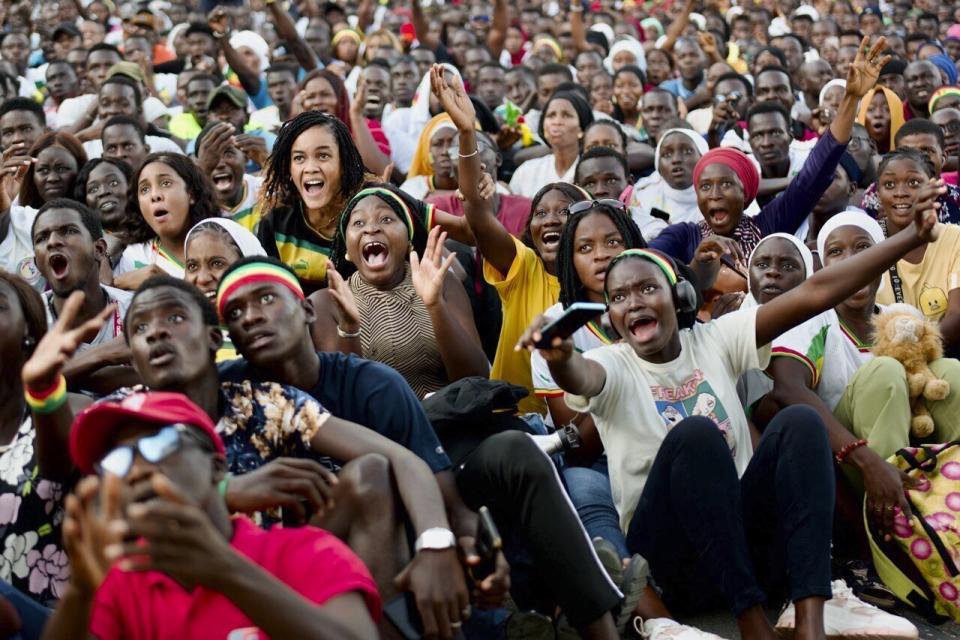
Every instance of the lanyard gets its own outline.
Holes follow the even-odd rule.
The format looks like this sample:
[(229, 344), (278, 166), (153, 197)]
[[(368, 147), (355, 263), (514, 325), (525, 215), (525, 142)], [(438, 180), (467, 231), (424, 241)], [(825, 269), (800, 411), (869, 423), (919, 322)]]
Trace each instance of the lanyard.
[[(896, 303), (900, 303), (904, 302), (904, 299), (901, 279), (899, 275), (896, 262), (889, 269), (889, 275)], [(885, 219), (882, 218), (878, 220), (885, 237), (888, 237), (887, 229)]]

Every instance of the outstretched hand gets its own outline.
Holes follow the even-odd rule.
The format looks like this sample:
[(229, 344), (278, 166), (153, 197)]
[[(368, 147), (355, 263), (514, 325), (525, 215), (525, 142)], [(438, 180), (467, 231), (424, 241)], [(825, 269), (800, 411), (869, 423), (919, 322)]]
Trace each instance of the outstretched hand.
[(429, 234), (422, 261), (416, 251), (411, 252), (410, 257), (411, 278), (414, 288), (423, 301), (425, 306), (429, 308), (442, 301), (445, 275), (457, 256), (452, 253), (443, 259), (443, 249), (447, 234), (441, 231), (439, 227), (434, 227)]
[(917, 193), (917, 200), (914, 206), (914, 227), (919, 238), (927, 243), (935, 241), (939, 235), (938, 216), (939, 203), (937, 201), (940, 195), (946, 193), (946, 187), (942, 179), (931, 179), (928, 183), (920, 187)]
[(461, 130), (473, 129), (476, 118), (476, 113), (473, 105), (465, 91), (462, 82), (456, 78), (449, 80), (445, 77), (445, 68), (441, 65), (435, 65), (430, 69), (431, 87), (434, 95), (440, 103), (443, 109), (451, 118), (456, 126)]
[(334, 303), (333, 312), (337, 320), (337, 324), (341, 331), (352, 334), (360, 330), (361, 322), (361, 317), (351, 288), (336, 269), (332, 262), (328, 260), (326, 269), (328, 292)]
[(846, 81), (846, 94), (861, 98), (876, 85), (882, 68), (890, 61), (892, 56), (880, 53), (886, 49), (886, 39), (880, 36), (871, 47), (869, 43), (869, 37), (863, 37), (855, 59), (849, 68)]

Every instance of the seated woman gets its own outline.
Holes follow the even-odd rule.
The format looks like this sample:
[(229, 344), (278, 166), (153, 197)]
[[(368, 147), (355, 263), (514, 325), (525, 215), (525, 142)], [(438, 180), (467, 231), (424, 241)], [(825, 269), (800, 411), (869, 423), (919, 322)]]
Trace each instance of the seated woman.
[[(245, 257), (267, 255), (255, 235), (235, 221), (225, 218), (209, 218), (198, 223), (188, 231), (184, 244), (185, 268), (184, 280), (197, 287), (207, 298), (214, 302), (221, 277), (232, 264)], [(228, 361), (240, 357), (235, 348), (225, 327), (221, 327), (223, 335), (223, 345), (217, 350), (216, 362)]]
[(316, 313), (312, 334), (318, 350), (351, 352), (388, 365), (400, 372), (420, 399), (452, 382), (467, 376), (488, 376), (489, 368), (473, 319), (471, 306), (462, 285), (448, 270), (456, 256), (441, 258), (446, 234), (435, 228), (428, 233), (425, 224), (430, 207), (412, 199), (390, 185), (372, 183), (355, 195), (343, 210), (334, 246), (333, 263), (340, 274), (329, 270), (330, 288), (312, 295)]
[(400, 188), (414, 198), (421, 200), (438, 191), (454, 191), (458, 188), (454, 163), (450, 155), (450, 149), (457, 147), (456, 128), (447, 114), (442, 113), (433, 117), (422, 132), (415, 150), (411, 167), (406, 179)]
[(220, 208), (217, 203), (212, 184), (191, 159), (185, 155), (163, 152), (149, 154), (130, 181), (123, 233), (128, 243), (114, 272), (114, 287), (135, 291), (149, 277), (165, 273), (178, 278), (184, 277), (184, 242), (188, 231), (199, 222), (208, 218), (220, 217)]
[(893, 91), (882, 86), (866, 93), (859, 107), (857, 122), (865, 126), (879, 153), (883, 154), (895, 148), (895, 136), (900, 127), (904, 124), (903, 111), (903, 103)]
[[(885, 275), (876, 300), (881, 304), (903, 302), (918, 308), (926, 318), (939, 322), (945, 348), (952, 355), (960, 352), (960, 226), (945, 225), (944, 231), (935, 243), (919, 248), (904, 257)], [(916, 151), (906, 148), (887, 154), (880, 163), (877, 182), (877, 194), (880, 206), (878, 213), (880, 224), (888, 236), (909, 225), (909, 220), (922, 189), (935, 175), (927, 157)]]
[[(774, 380), (773, 398), (780, 407), (803, 403), (815, 408), (828, 429), (832, 451), (846, 462), (844, 469), (865, 490), (868, 514), (881, 531), (890, 532), (896, 508), (907, 510), (901, 477), (885, 459), (910, 443), (910, 410), (905, 371), (900, 363), (888, 357), (873, 357), (870, 351), (873, 318), (877, 312), (877, 294), (881, 278), (877, 278), (835, 306), (775, 339), (769, 372)], [(820, 232), (817, 242), (825, 267), (848, 260), (883, 241), (883, 232), (877, 222), (863, 213), (843, 212), (831, 219)], [(929, 406), (936, 425), (933, 441), (946, 442), (960, 438), (960, 394), (954, 391), (945, 399)], [(960, 363), (950, 357), (930, 363), (934, 373), (960, 386)], [(927, 185), (923, 193), (936, 195), (936, 189)]]
[[(705, 324), (694, 324), (690, 312), (696, 308), (695, 291), (667, 256), (648, 250), (627, 250), (608, 264), (604, 283), (612, 325), (624, 341), (579, 354), (570, 339), (555, 339), (551, 348), (540, 350), (572, 410), (591, 413), (609, 458), (610, 479), (629, 551), (646, 557), (668, 608), (691, 611), (723, 603), (731, 609), (744, 639), (775, 637), (761, 605), (769, 594), (786, 594), (791, 602), (776, 625), (780, 632), (800, 637), (849, 636), (882, 626), (887, 637), (917, 638), (915, 626), (856, 600), (842, 582), (837, 584), (831, 605), (831, 538), (835, 485), (830, 443), (822, 419), (809, 407), (787, 407), (769, 424), (754, 452), (750, 442), (746, 418), (736, 395), (735, 380), (748, 369), (765, 367), (775, 337), (855, 294), (906, 253), (934, 238), (939, 229), (931, 197), (912, 225), (884, 243), (851, 258), (844, 266), (824, 269), (790, 291), (758, 307), (741, 310)], [(532, 350), (545, 322), (540, 317), (525, 333), (520, 345)], [(878, 49), (870, 54), (871, 67), (879, 57)]]
[(633, 188), (631, 206), (639, 208), (641, 214), (652, 215), (655, 210), (668, 216), (667, 223), (689, 222), (699, 223), (705, 219), (698, 208), (697, 194), (693, 184), (693, 174), (698, 161), (710, 150), (704, 138), (691, 129), (675, 128), (662, 132), (655, 152), (654, 173), (638, 181)]
[[(86, 162), (87, 157), (79, 141), (71, 134), (51, 131), (40, 136), (29, 150), (27, 158), (14, 155), (5, 160), (5, 171), (0, 187), (0, 218), (5, 222), (0, 228), (0, 269), (19, 275), (38, 291), (43, 291), (47, 284), (35, 263), (32, 233), (32, 226), (40, 207), (49, 200), (73, 194), (78, 174)], [(10, 168), (13, 162), (22, 162), (21, 166), (14, 169)]]
[[(122, 236), (123, 224), (126, 213), (125, 203), (130, 182), (133, 176), (132, 168), (125, 162), (116, 159), (96, 158), (85, 163), (77, 177), (73, 197), (99, 213), (107, 246), (109, 264), (105, 264), (100, 268), (112, 270), (118, 262), (126, 245)], [(112, 275), (107, 278), (100, 277), (103, 282), (112, 282)]]
[[(841, 105), (829, 128), (819, 140), (799, 173), (784, 191), (752, 217), (744, 215), (744, 210), (757, 196), (760, 177), (755, 164), (739, 151), (729, 148), (713, 148), (699, 160), (693, 172), (693, 180), (697, 195), (698, 208), (705, 219), (697, 223), (689, 222), (672, 225), (663, 231), (649, 246), (665, 253), (682, 262), (689, 262), (701, 239), (713, 234), (734, 238), (744, 256), (749, 255), (763, 236), (776, 232), (795, 233), (833, 180), (835, 169), (850, 139), (857, 102), (876, 84), (877, 74), (865, 61), (866, 38), (848, 72), (847, 84)], [(885, 44), (885, 39), (876, 41)]]
[(558, 182), (573, 182), (576, 163), (579, 152), (579, 141), (584, 129), (593, 121), (593, 114), (587, 102), (579, 94), (567, 91), (561, 91), (553, 94), (544, 106), (538, 132), (541, 139), (551, 148), (552, 154), (526, 161), (518, 167), (510, 181), (510, 189), (515, 194), (532, 197), (547, 184)]

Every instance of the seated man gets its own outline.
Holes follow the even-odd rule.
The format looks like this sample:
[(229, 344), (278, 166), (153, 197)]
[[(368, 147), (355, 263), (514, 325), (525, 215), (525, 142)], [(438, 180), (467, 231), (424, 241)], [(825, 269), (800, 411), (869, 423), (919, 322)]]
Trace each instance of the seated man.
[(241, 147), (232, 124), (224, 122), (208, 124), (196, 139), (197, 162), (203, 173), (211, 178), (222, 213), (251, 231), (255, 231), (262, 216), (260, 205), (258, 201), (263, 178), (245, 172), (249, 159)]
[(150, 153), (151, 149), (142, 123), (138, 120), (125, 115), (117, 115), (111, 117), (105, 122), (101, 131), (101, 142), (103, 149), (101, 157), (108, 159), (116, 159), (125, 162), (132, 170), (136, 170), (140, 165), (144, 157)]
[[(944, 150), (945, 144), (944, 133), (940, 126), (924, 118), (915, 118), (906, 122), (897, 132), (894, 139), (896, 149), (911, 148), (924, 154), (931, 161), (935, 178), (940, 178), (946, 157)], [(939, 222), (955, 224), (960, 224), (960, 187), (946, 183), (946, 192), (940, 195), (937, 200), (940, 206), (938, 212)], [(877, 183), (873, 182), (863, 195), (862, 208), (876, 219), (880, 206)]]
[[(225, 446), (208, 415), (180, 393), (137, 393), (123, 400), (97, 403), (77, 417), (71, 436), (71, 455), (80, 471), (101, 475), (84, 479), (68, 502), (64, 537), (71, 564), (71, 578), (59, 606), (44, 631), (44, 639), (133, 637), (145, 634), (162, 637), (260, 637), (260, 631), (275, 638), (375, 638), (375, 621), (380, 616), (380, 600), (370, 573), (353, 553), (331, 534), (313, 527), (261, 529), (244, 516), (232, 518), (219, 488), (228, 479)], [(163, 554), (163, 548), (178, 548), (176, 554)]]
[[(332, 416), (316, 401), (299, 390), (273, 383), (221, 383), (214, 360), (223, 339), (216, 311), (206, 297), (192, 285), (165, 275), (148, 279), (135, 293), (125, 317), (125, 336), (130, 347), (132, 365), (147, 389), (184, 393), (215, 421), (225, 445), (228, 471), (235, 474), (224, 487), (226, 502), (231, 511), (247, 513), (266, 512), (262, 518), (276, 522), (276, 506), (284, 507), (284, 518), (293, 523), (309, 520), (345, 540), (373, 571), (379, 589), (386, 598), (400, 589), (413, 591), (426, 630), (448, 634), (468, 603), (465, 581), (436, 481), (425, 464), (411, 452), (364, 427)], [(64, 450), (73, 417), (71, 406), (63, 405), (50, 412), (33, 415), (40, 437), (37, 445), (40, 468), (52, 478), (68, 478), (74, 469)], [(61, 361), (73, 356), (71, 333), (106, 317), (102, 314), (75, 330), (72, 321), (52, 329), (26, 366), (25, 386), (34, 390), (54, 387), (62, 374)], [(395, 543), (397, 503), (394, 498), (394, 482), (417, 537), (416, 555), (404, 570), (398, 588), (394, 581), (406, 561)], [(300, 289), (295, 280), (264, 272), (262, 278)], [(106, 401), (116, 401), (144, 389), (120, 389)], [(335, 478), (330, 472), (332, 458), (345, 465)], [(257, 348), (266, 346), (262, 331), (256, 338)]]

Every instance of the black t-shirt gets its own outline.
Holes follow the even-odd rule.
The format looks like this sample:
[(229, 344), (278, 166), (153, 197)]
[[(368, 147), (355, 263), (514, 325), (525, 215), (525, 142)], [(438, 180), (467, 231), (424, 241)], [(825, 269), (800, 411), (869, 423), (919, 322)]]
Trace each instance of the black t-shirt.
[[(337, 352), (317, 352), (320, 359), (320, 378), (313, 388), (303, 390), (319, 401), (332, 415), (364, 426), (405, 447), (423, 459), (434, 473), (451, 468), (451, 462), (439, 441), (418, 399), (402, 376), (388, 365)], [(219, 372), (222, 381), (269, 381), (243, 358), (219, 364)]]

